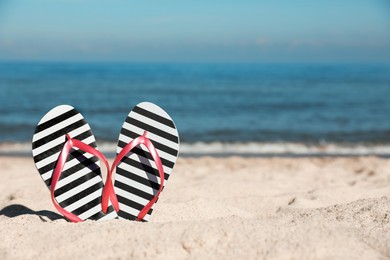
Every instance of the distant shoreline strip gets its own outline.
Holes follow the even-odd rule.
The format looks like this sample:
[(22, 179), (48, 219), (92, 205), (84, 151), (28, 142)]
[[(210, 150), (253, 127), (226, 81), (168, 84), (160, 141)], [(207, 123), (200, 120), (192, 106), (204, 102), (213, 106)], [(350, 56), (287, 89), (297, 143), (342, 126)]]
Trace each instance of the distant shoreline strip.
[[(294, 143), (261, 143), (257, 142), (239, 143), (228, 143), (216, 142), (208, 143), (199, 142), (195, 143), (184, 143), (180, 145), (181, 153), (181, 157), (199, 157), (203, 156), (222, 157), (236, 156), (249, 157), (340, 157), (363, 156), (377, 156), (386, 158), (390, 157), (390, 144), (342, 144), (334, 143), (316, 144)], [(0, 143), (0, 156), (9, 156), (32, 157), (31, 148), (31, 143)], [(112, 143), (99, 143), (99, 149), (109, 158), (115, 157), (116, 153), (116, 144)]]

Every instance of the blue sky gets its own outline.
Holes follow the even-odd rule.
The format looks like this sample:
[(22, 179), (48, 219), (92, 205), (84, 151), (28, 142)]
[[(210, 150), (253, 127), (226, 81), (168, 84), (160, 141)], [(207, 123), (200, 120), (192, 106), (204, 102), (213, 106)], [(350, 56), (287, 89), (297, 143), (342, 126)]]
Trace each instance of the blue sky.
[(153, 61), (246, 62), (307, 62), (320, 61), (359, 62), (390, 62), (390, 4), (385, 0), (351, 0), (347, 1), (323, 0), (292, 0), (257, 1), (207, 0), (187, 1), (181, 0), (135, 1), (115, 0), (111, 1), (95, 0), (0, 0), (0, 60), (42, 60), (65, 61)]

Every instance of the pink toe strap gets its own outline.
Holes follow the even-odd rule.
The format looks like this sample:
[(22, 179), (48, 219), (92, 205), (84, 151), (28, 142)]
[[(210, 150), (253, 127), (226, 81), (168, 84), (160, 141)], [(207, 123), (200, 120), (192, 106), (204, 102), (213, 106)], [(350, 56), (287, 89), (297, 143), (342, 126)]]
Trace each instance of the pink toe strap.
[[(139, 213), (137, 217), (137, 221), (141, 221), (144, 217), (149, 211), (153, 205), (157, 200), (163, 188), (164, 184), (164, 172), (162, 163), (157, 151), (152, 143), (149, 138), (146, 137), (147, 131), (145, 131), (142, 136), (140, 136), (134, 139), (124, 147), (115, 159), (113, 164), (109, 173), (109, 177), (104, 188), (102, 200), (103, 211), (104, 213), (107, 207), (107, 203), (109, 198), (109, 194), (112, 194), (113, 187), (111, 179), (111, 175), (120, 162), (133, 148), (142, 144), (146, 146), (150, 153), (158, 169), (160, 180), (160, 186), (158, 191), (154, 197), (149, 201)], [(116, 202), (117, 200), (115, 195)], [(112, 202), (112, 196), (111, 199)]]
[(82, 219), (70, 212), (61, 207), (55, 199), (54, 195), (56, 186), (60, 177), (71, 149), (74, 147), (78, 148), (93, 155), (98, 157), (99, 159), (103, 161), (107, 169), (109, 175), (109, 165), (107, 160), (103, 154), (94, 148), (76, 139), (72, 139), (67, 133), (66, 135), (67, 140), (65, 143), (61, 151), (57, 160), (57, 163), (52, 176), (50, 189), (52, 202), (58, 211), (69, 220), (73, 222), (79, 222), (83, 221)]

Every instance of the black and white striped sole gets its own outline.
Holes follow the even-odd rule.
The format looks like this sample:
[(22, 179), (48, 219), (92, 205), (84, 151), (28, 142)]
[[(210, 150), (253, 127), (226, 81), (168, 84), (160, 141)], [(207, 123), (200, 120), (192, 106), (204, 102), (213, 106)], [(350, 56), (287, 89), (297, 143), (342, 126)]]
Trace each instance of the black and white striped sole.
[[(135, 148), (125, 157), (121, 160), (116, 169), (114, 188), (117, 195), (120, 210), (118, 213), (119, 218), (135, 220), (141, 210), (154, 196), (158, 192), (160, 180), (158, 171), (155, 163), (146, 147), (142, 145)], [(147, 136), (151, 141), (155, 147), (162, 162), (164, 171), (165, 179), (164, 186), (165, 186), (177, 159), (179, 150), (179, 136), (177, 130), (173, 121), (165, 111), (156, 105), (148, 102), (144, 102), (135, 106), (126, 119), (122, 127), (119, 137), (117, 148), (117, 154), (122, 150), (124, 146), (130, 142), (135, 138), (147, 131)], [(149, 221), (154, 207), (154, 205), (145, 216), (143, 221)]]
[[(112, 219), (117, 218), (117, 214), (110, 204), (106, 215), (101, 210), (101, 198), (103, 187), (103, 183), (100, 168), (100, 163), (99, 158), (73, 147), (69, 155), (55, 190), (54, 197), (61, 207), (77, 216), (83, 220), (90, 219), (95, 220)], [(59, 155), (66, 140), (65, 134), (69, 134), (71, 138), (79, 140), (95, 148), (96, 148), (96, 142), (90, 127), (79, 112), (71, 106), (67, 105), (61, 105), (54, 108), (43, 117), (36, 127), (32, 142), (32, 153), (35, 164), (43, 180), (50, 190), (52, 175)]]

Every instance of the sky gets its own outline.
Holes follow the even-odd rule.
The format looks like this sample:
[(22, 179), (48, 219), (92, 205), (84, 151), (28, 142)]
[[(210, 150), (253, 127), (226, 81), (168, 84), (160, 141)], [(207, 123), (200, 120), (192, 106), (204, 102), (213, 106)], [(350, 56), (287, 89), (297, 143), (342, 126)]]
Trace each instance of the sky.
[(390, 3), (386, 0), (279, 0), (269, 1), (251, 0), (198, 0), (194, 1), (176, 0), (145, 1), (115, 0), (0, 0), (0, 61), (24, 60), (29, 61), (117, 61), (142, 62), (292, 62), (390, 62)]

